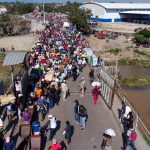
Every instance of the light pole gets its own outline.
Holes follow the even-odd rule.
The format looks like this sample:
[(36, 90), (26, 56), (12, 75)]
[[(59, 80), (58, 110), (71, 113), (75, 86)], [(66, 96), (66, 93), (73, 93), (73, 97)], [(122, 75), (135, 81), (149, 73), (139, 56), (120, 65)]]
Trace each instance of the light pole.
[(44, 12), (45, 6), (43, 1), (43, 13), (44, 17), (43, 20), (43, 24), (44, 26), (46, 22), (45, 21), (45, 10)]

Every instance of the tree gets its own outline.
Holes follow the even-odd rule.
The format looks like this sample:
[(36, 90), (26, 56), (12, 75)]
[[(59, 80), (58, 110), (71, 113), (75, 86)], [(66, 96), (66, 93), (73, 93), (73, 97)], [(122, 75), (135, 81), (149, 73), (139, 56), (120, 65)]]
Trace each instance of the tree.
[(139, 44), (149, 44), (150, 42), (150, 29), (145, 28), (143, 29), (139, 29), (135, 30), (134, 37), (135, 42)]
[(80, 30), (84, 32), (88, 32), (90, 29), (89, 25), (87, 21), (91, 14), (91, 11), (89, 10), (87, 10), (79, 8), (79, 7), (81, 4), (76, 2), (72, 3), (70, 3), (69, 0), (66, 4), (66, 5), (56, 7), (54, 10), (57, 12), (63, 13), (67, 13), (70, 21), (75, 24), (78, 30)]

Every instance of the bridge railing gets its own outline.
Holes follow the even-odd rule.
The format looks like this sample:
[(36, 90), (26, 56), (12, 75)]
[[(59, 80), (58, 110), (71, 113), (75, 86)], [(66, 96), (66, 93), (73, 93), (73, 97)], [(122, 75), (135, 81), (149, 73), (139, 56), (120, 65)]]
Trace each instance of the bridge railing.
[[(134, 104), (133, 106), (128, 100), (128, 98), (127, 96), (119, 84), (117, 83), (115, 78), (110, 73), (108, 68), (101, 67), (97, 69), (97, 74), (99, 77), (101, 84), (101, 95), (104, 100), (108, 106), (113, 112), (116, 118), (118, 118), (118, 114), (119, 116), (117, 109), (121, 107), (121, 103), (123, 100), (126, 104), (126, 105), (130, 107), (134, 116), (135, 120), (134, 121), (134, 126), (139, 129), (141, 133), (147, 141), (150, 141), (150, 132), (148, 128), (142, 120), (138, 113), (137, 112), (134, 108)], [(115, 96), (116, 94), (117, 98)], [(120, 102), (117, 102), (118, 101)]]
[(139, 116), (139, 115), (134, 108), (133, 104), (132, 106), (131, 104), (128, 100), (128, 98), (124, 91), (123, 91), (121, 87), (117, 82), (116, 85), (116, 93), (120, 101), (124, 101), (126, 104), (126, 105), (130, 107), (134, 116), (135, 120), (134, 121), (135, 128), (136, 126), (140, 131), (144, 138), (148, 141), (150, 141), (150, 132), (149, 130), (142, 120)]

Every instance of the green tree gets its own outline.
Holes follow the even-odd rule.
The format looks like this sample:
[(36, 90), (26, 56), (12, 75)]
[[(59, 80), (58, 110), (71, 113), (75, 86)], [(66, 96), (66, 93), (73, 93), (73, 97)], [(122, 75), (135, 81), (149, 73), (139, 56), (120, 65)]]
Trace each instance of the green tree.
[(135, 30), (134, 37), (135, 42), (141, 44), (146, 44), (150, 43), (150, 29), (145, 28), (143, 29), (139, 29)]
[(54, 11), (62, 13), (67, 13), (70, 21), (75, 24), (76, 24), (76, 26), (78, 30), (82, 30), (84, 32), (88, 32), (90, 29), (89, 25), (87, 21), (91, 14), (91, 11), (89, 10), (85, 10), (78, 7), (82, 4), (76, 2), (72, 3), (69, 2), (69, 0), (66, 4), (66, 5), (55, 7)]
[(10, 16), (7, 14), (2, 14), (4, 15), (0, 15), (0, 22), (6, 22), (10, 21)]

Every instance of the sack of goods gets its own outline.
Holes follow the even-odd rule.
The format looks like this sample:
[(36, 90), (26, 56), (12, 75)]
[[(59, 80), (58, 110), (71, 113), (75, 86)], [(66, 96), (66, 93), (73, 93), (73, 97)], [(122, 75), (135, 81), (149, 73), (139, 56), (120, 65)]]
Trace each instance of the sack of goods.
[(0, 96), (0, 104), (1, 106), (5, 105), (9, 103), (14, 103), (16, 98), (14, 95), (10, 94), (8, 95), (4, 95)]

